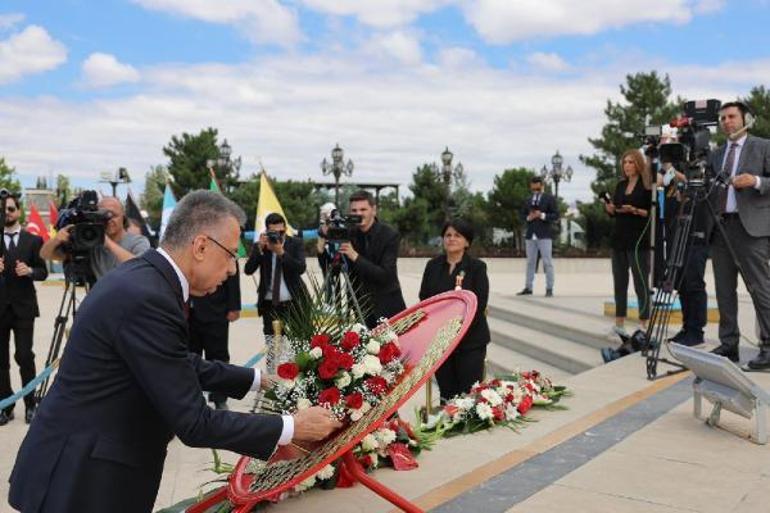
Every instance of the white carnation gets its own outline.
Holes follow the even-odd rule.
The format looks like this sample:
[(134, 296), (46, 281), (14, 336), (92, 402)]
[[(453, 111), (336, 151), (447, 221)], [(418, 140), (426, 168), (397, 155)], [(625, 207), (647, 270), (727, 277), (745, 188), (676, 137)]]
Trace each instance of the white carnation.
[(376, 438), (372, 434), (368, 434), (361, 442), (362, 449), (366, 452), (370, 452), (375, 451), (378, 447), (378, 443)]
[(306, 409), (311, 407), (312, 405), (311, 401), (305, 397), (301, 397), (297, 402), (297, 409), (300, 410)]
[(502, 404), (502, 399), (498, 393), (491, 389), (485, 389), (481, 391), (481, 396), (487, 400), (492, 407)]
[(316, 476), (314, 475), (295, 486), (295, 491), (300, 492), (301, 492), (313, 487), (316, 483)]
[(396, 434), (393, 430), (385, 428), (386, 429), (381, 429), (376, 432), (376, 437), (381, 447), (386, 447), (396, 440)]
[(364, 413), (361, 409), (354, 409), (356, 410), (351, 410), (350, 417), (351, 421), (356, 422), (362, 418)]
[(321, 347), (314, 347), (309, 353), (312, 358), (317, 360), (321, 358), (323, 354)]
[(371, 340), (367, 343), (366, 348), (367, 352), (372, 355), (377, 355), (380, 351), (380, 347), (381, 349), (380, 343), (375, 340)]
[(335, 471), (335, 468), (331, 465), (327, 465), (319, 471), (317, 475), (318, 479), (325, 480), (331, 479), (334, 475)]
[(343, 371), (342, 375), (335, 379), (335, 384), (337, 388), (343, 388), (347, 386), (351, 383), (351, 377), (349, 373), (344, 371)]
[(352, 331), (360, 335), (361, 335), (367, 332), (367, 327), (364, 325), (360, 323), (355, 323), (350, 329), (350, 331)]
[(355, 379), (360, 379), (366, 372), (366, 368), (364, 364), (362, 363), (357, 363), (353, 365), (351, 370), (352, 374)]
[(463, 397), (465, 398), (460, 398), (455, 401), (456, 405), (462, 410), (466, 411), (472, 409), (476, 401), (471, 397)]
[(492, 418), (493, 416), (492, 408), (488, 404), (484, 403), (478, 403), (475, 408), (477, 416), (482, 420), (487, 420)]
[(519, 417), (519, 413), (517, 409), (513, 404), (510, 403), (506, 406), (505, 413), (506, 420), (510, 420), (508, 421), (514, 420)]
[(363, 363), (366, 373), (372, 376), (378, 376), (382, 370), (382, 365), (378, 357), (373, 355), (366, 355), (363, 360), (362, 364)]

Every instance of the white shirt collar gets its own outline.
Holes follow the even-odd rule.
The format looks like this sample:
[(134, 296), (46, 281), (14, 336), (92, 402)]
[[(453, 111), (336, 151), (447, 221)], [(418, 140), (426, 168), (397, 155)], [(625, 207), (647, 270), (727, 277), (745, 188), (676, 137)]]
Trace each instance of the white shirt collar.
[(170, 264), (176, 273), (180, 281), (183, 297), (184, 302), (187, 303), (189, 296), (189, 284), (187, 279), (181, 270), (171, 256), (162, 248), (158, 247), (157, 252), (165, 258)]
[(733, 144), (737, 144), (739, 148), (740, 147), (741, 147), (745, 144), (748, 134), (745, 134), (737, 140), (733, 141), (729, 141), (728, 148)]
[(21, 229), (21, 225), (17, 223), (14, 227), (8, 228), (3, 232), (7, 235), (11, 235), (20, 233)]

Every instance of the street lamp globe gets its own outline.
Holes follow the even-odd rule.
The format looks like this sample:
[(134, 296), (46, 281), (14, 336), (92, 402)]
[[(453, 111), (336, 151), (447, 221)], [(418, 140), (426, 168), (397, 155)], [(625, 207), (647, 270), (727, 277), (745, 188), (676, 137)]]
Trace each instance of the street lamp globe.
[(444, 151), (441, 155), (441, 159), (443, 164), (446, 166), (452, 165), (451, 164), (453, 157), (453, 153), (447, 149), (449, 148), (447, 146)]
[(226, 139), (225, 138), (222, 144), (219, 149), (220, 156), (226, 161), (230, 159), (232, 151), (231, 147), (228, 143)]
[(554, 169), (560, 169), (563, 163), (563, 158), (560, 154), (558, 150), (557, 151), (553, 156), (551, 160)]

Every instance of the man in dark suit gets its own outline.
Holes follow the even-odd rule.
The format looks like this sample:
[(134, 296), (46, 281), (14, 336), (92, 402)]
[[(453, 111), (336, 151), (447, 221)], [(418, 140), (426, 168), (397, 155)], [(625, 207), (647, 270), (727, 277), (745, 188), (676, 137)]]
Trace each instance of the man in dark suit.
[(533, 284), (537, 265), (538, 253), (542, 259), (546, 277), (546, 297), (553, 296), (554, 272), (552, 258), (552, 245), (553, 233), (552, 224), (558, 221), (559, 215), (557, 205), (554, 197), (543, 190), (543, 179), (537, 175), (530, 179), (530, 189), (532, 193), (522, 209), (521, 214), (526, 223), (525, 244), (527, 263), (525, 288), (516, 295), (531, 295), (533, 291)]
[(19, 452), (10, 479), (9, 503), (25, 513), (115, 512), (140, 513), (152, 511), (159, 486), (168, 442), (176, 435), (185, 445), (226, 449), (266, 460), (280, 444), (323, 439), (339, 426), (326, 409), (315, 407), (300, 411), (292, 416), (255, 415), (208, 408), (202, 390), (221, 392), (231, 397), (242, 397), (270, 380), (257, 370), (206, 361), (189, 352), (185, 306), (189, 295), (208, 295), (236, 271), (240, 224), (246, 219), (241, 209), (216, 191), (195, 191), (186, 195), (175, 207), (159, 248), (127, 261), (100, 279), (81, 304), (54, 383), (42, 403)]
[(349, 197), (349, 214), (361, 216), (361, 220), (351, 241), (340, 244), (339, 252), (346, 257), (349, 267), (352, 284), (358, 295), (359, 301), (368, 310), (365, 321), (368, 328), (373, 328), (381, 317), (388, 318), (406, 308), (398, 278), (397, 263), (399, 244), (399, 235), (392, 227), (378, 221), (376, 217), (377, 209), (372, 194), (364, 190), (358, 190)]
[[(48, 274), (45, 264), (38, 254), (43, 243), (40, 237), (21, 229), (19, 222), (21, 206), (18, 200), (12, 195), (5, 200), (5, 254), (0, 255), (0, 400), (12, 395), (10, 376), (10, 333), (14, 333), (15, 359), (19, 366), (22, 383), (24, 386), (36, 376), (35, 357), (33, 350), (34, 321), (39, 314), (36, 292), (33, 282), (45, 280)], [(34, 416), (36, 407), (33, 393), (24, 397), (25, 407), (25, 420), (28, 425)], [(0, 426), (4, 425), (14, 418), (14, 404), (0, 412)]]
[[(770, 195), (770, 141), (747, 134), (751, 116), (747, 106), (739, 102), (731, 102), (723, 105), (720, 110), (720, 126), (728, 138), (728, 142), (712, 154), (710, 164), (714, 173), (721, 173), (729, 182), (728, 187), (716, 187), (710, 198), (716, 210), (721, 216), (726, 235), (735, 250), (747, 280), (755, 291), (754, 304), (757, 318), (770, 320)], [(737, 287), (738, 269), (719, 230), (713, 230), (711, 238), (711, 251), (720, 316), (719, 331), (720, 345), (713, 352), (727, 357), (734, 361), (739, 361), (739, 339)], [(762, 328), (759, 356), (747, 364), (752, 369), (770, 369), (770, 333)]]
[[(241, 305), (240, 280), (240, 274), (236, 271), (234, 275), (230, 276), (214, 293), (190, 300), (189, 320), (190, 340), (190, 351), (202, 356), (205, 350), (205, 359), (209, 361), (221, 361), (229, 364), (230, 358), (228, 345), (229, 341), (229, 324), (237, 320), (240, 316)], [(226, 395), (212, 391), (209, 395), (210, 402), (214, 403), (216, 409), (227, 409)]]
[(268, 338), (274, 335), (272, 322), (286, 313), (294, 300), (307, 293), (302, 277), (306, 270), (306, 262), (302, 240), (286, 235), (286, 221), (280, 214), (272, 213), (265, 218), (265, 230), (261, 233), (258, 241), (254, 244), (244, 270), (247, 275), (252, 275), (258, 268), (260, 272), (257, 302), (258, 313), (263, 317), (263, 332)]

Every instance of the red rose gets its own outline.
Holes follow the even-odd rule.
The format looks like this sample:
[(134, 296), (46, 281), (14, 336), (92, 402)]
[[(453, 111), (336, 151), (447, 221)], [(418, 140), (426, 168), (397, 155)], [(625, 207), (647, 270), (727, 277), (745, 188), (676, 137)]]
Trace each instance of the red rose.
[(346, 353), (340, 353), (337, 355), (336, 364), (340, 367), (346, 370), (351, 370), (354, 363), (354, 359), (350, 354)]
[(357, 332), (348, 331), (343, 335), (341, 345), (345, 350), (350, 351), (359, 345), (360, 341), (360, 338)]
[(363, 401), (363, 395), (358, 392), (354, 392), (354, 393), (347, 395), (345, 399), (346, 406), (352, 409), (358, 409), (362, 407)]
[(524, 415), (531, 409), (533, 402), (533, 398), (529, 395), (525, 395), (522, 400), (519, 404), (517, 408), (520, 414)]
[(453, 416), (459, 411), (459, 407), (454, 404), (447, 404), (444, 408), (444, 413), (445, 411), (448, 415)]
[(311, 343), (310, 341), (311, 348), (319, 347), (323, 347), (329, 344), (330, 340), (329, 336), (325, 334), (318, 334), (311, 337)]
[(505, 418), (505, 414), (503, 409), (502, 406), (497, 406), (493, 408), (492, 409), (492, 410), (495, 421), (503, 421)]
[(383, 377), (379, 376), (374, 376), (365, 380), (365, 384), (370, 391), (379, 397), (387, 391), (387, 382)]
[(335, 405), (339, 402), (341, 397), (341, 393), (339, 389), (335, 387), (330, 387), (320, 392), (318, 398), (318, 404), (324, 404)]
[(291, 380), (295, 378), (299, 373), (299, 367), (296, 363), (288, 362), (282, 364), (278, 366), (277, 371), (278, 376), (284, 379)]
[(338, 349), (331, 345), (323, 346), (323, 354), (324, 358), (334, 362), (338, 362), (339, 356), (341, 354)]
[(337, 373), (338, 367), (337, 363), (333, 361), (328, 359), (324, 359), (318, 368), (318, 373), (320, 378), (326, 380), (332, 379)]
[(398, 346), (395, 343), (391, 342), (382, 346), (379, 353), (379, 360), (383, 365), (388, 363), (397, 358), (402, 354)]

